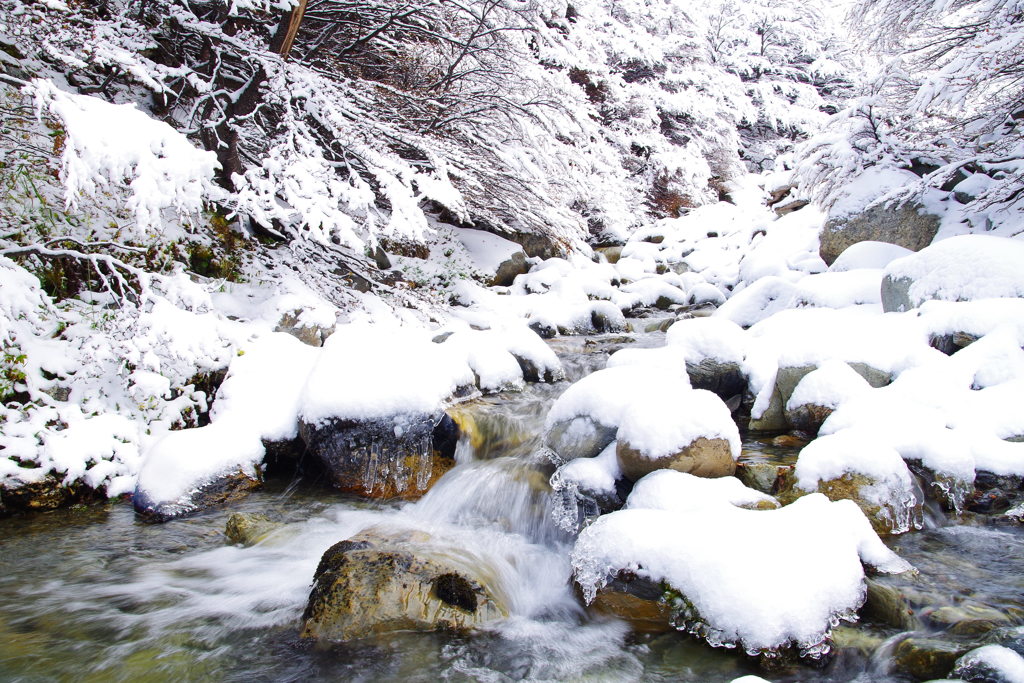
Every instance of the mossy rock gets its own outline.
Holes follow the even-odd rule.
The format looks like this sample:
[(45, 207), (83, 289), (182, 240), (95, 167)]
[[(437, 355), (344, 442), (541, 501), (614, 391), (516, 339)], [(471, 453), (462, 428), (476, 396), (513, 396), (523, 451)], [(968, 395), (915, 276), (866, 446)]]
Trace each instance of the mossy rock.
[(959, 658), (971, 649), (970, 645), (939, 638), (909, 637), (897, 644), (893, 653), (893, 667), (899, 673), (923, 681), (946, 678)]
[(496, 594), (484, 570), (455, 549), (436, 542), (427, 532), (373, 528), (332, 546), (323, 555), (314, 576), (314, 584), (303, 618), (301, 637), (316, 640), (345, 641), (396, 631), (466, 631), (508, 615), (506, 601)]
[(233, 513), (226, 522), (225, 535), (231, 543), (247, 546), (252, 546), (267, 538), (270, 534), (284, 526), (282, 522), (276, 522), (261, 514), (249, 513)]

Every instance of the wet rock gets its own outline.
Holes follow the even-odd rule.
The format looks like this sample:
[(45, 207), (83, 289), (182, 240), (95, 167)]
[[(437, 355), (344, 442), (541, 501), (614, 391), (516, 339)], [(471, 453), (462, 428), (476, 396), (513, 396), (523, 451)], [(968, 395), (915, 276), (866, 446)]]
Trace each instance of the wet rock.
[(685, 367), (693, 389), (704, 389), (714, 393), (724, 400), (743, 394), (747, 387), (747, 379), (741, 367), (736, 363), (719, 361), (713, 358), (704, 358), (699, 363), (687, 362)]
[(984, 514), (995, 514), (1004, 512), (1012, 507), (1012, 499), (1007, 493), (999, 489), (994, 488), (986, 491), (976, 491), (968, 499), (966, 503), (966, 509), (972, 512)]
[(819, 481), (817, 491), (824, 494), (831, 500), (851, 500), (857, 504), (870, 522), (875, 532), (881, 536), (904, 532), (911, 529), (920, 528), (923, 515), (920, 501), (915, 495), (913, 490), (888, 490), (883, 500), (879, 501), (876, 492), (883, 483), (865, 474), (847, 472), (838, 478)]
[(528, 263), (526, 253), (519, 251), (512, 254), (512, 256), (499, 264), (493, 277), (488, 284), (491, 286), (509, 286), (513, 284), (516, 276), (527, 273), (530, 267)]
[(626, 621), (634, 631), (644, 633), (660, 633), (674, 630), (672, 610), (664, 598), (665, 590), (661, 584), (637, 576), (631, 572), (620, 571), (616, 576), (597, 592), (589, 607), (596, 612)]
[(534, 359), (524, 354), (517, 354), (514, 350), (510, 350), (511, 355), (515, 358), (523, 374), (524, 381), (534, 383), (538, 382), (553, 383), (565, 379), (565, 371), (560, 367), (538, 366)]
[(770, 495), (774, 495), (784, 488), (786, 482), (791, 475), (793, 467), (789, 465), (783, 465), (767, 462), (745, 462), (741, 460), (737, 464), (735, 475), (745, 486)]
[[(756, 434), (775, 434), (788, 431), (789, 427), (784, 415), (784, 403), (779, 392), (775, 389), (770, 398), (769, 405), (759, 417), (750, 416), (747, 426), (748, 433)], [(743, 394), (743, 404), (748, 415), (755, 401), (755, 397), (748, 391)]]
[(457, 548), (446, 546), (424, 532), (373, 528), (332, 546), (323, 555), (314, 576), (314, 583), (304, 615), (301, 637), (320, 640), (345, 641), (393, 631), (469, 630), (508, 615), (507, 603), (489, 586), (482, 569)]
[(210, 508), (226, 504), (244, 498), (252, 491), (263, 486), (262, 472), (258, 469), (253, 473), (240, 468), (239, 470), (220, 476), (209, 482), (198, 487), (179, 499), (164, 501), (154, 501), (142, 488), (136, 488), (132, 501), (135, 512), (147, 521), (154, 522), (164, 522)]
[(1008, 615), (996, 609), (983, 605), (965, 602), (957, 605), (947, 605), (930, 610), (925, 610), (922, 615), (933, 625), (955, 635), (970, 636), (984, 635), (995, 629), (1012, 625), (1013, 621)]
[(635, 482), (644, 476), (659, 469), (670, 469), (701, 477), (714, 478), (733, 475), (736, 470), (736, 463), (732, 455), (730, 444), (726, 439), (699, 437), (676, 453), (658, 458), (650, 458), (636, 449), (625, 440), (619, 440), (616, 451), (620, 467), (625, 476)]
[(937, 502), (945, 510), (959, 513), (963, 510), (966, 503), (974, 493), (974, 487), (973, 482), (962, 481), (945, 474), (927, 468), (920, 460), (906, 459), (907, 464), (912, 473), (918, 477), (926, 494)]
[(793, 428), (811, 433), (816, 435), (824, 421), (833, 413), (835, 408), (808, 403), (791, 408), (785, 408), (784, 413), (785, 421)]
[(550, 428), (545, 438), (545, 445), (557, 454), (560, 460), (565, 462), (578, 458), (596, 456), (615, 440), (617, 429), (597, 422), (588, 416), (579, 416), (570, 420), (562, 421), (555, 424)]
[(421, 496), (447, 471), (455, 465), (454, 453), (458, 438), (458, 427), (448, 415), (442, 412), (438, 414), (400, 414), (369, 421), (330, 419), (317, 424), (300, 423), (300, 434), (310, 454), (322, 464), (332, 485), (341, 490), (373, 498), (413, 498)]
[(284, 527), (283, 523), (272, 521), (265, 515), (253, 513), (233, 513), (229, 518), (225, 527), (225, 535), (231, 543), (247, 546), (252, 546), (264, 539), (278, 529)]
[(275, 328), (274, 332), (282, 332), (293, 336), (308, 345), (316, 347), (322, 346), (324, 341), (334, 332), (335, 326), (324, 326), (302, 322), (303, 311), (295, 310), (283, 315)]
[(883, 580), (867, 578), (867, 595), (865, 603), (860, 612), (862, 617), (878, 623), (884, 624), (903, 631), (919, 630), (923, 625), (915, 614), (914, 608), (906, 594), (899, 588)]
[(0, 486), (0, 516), (23, 512), (31, 512), (53, 510), (96, 501), (103, 499), (103, 495), (81, 482), (73, 482), (65, 485), (63, 478), (53, 474), (49, 474), (38, 481), (27, 483), (17, 486), (8, 485)]
[(893, 667), (897, 672), (922, 681), (946, 678), (959, 658), (972, 648), (968, 645), (940, 638), (910, 637), (901, 641), (895, 648), (893, 654)]
[(527, 326), (543, 339), (550, 339), (555, 337), (560, 332), (554, 325), (542, 320), (532, 320)]
[(819, 255), (830, 266), (845, 249), (853, 244), (864, 241), (878, 241), (899, 245), (917, 252), (929, 245), (936, 235), (940, 221), (939, 217), (925, 212), (922, 205), (910, 202), (895, 206), (882, 204), (853, 215), (828, 219), (821, 232)]

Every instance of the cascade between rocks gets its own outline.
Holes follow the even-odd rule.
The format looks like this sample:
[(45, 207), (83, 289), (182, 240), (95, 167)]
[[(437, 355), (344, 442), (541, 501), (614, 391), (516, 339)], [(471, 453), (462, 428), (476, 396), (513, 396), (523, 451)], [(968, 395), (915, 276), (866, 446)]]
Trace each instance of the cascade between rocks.
[[(164, 525), (139, 524), (129, 506), (117, 504), (4, 520), (0, 566), (0, 678), (77, 678), (83, 674), (105, 680), (126, 680), (144, 673), (168, 679), (279, 680), (652, 680), (729, 681), (754, 671), (750, 660), (734, 650), (714, 649), (677, 631), (645, 633), (583, 606), (570, 580), (573, 530), (598, 515), (597, 507), (549, 483), (553, 469), (543, 451), (543, 429), (548, 407), (570, 384), (534, 384), (522, 393), (492, 395), (451, 409), (462, 430), (454, 465), (417, 501), (363, 499), (302, 480), (277, 480), (228, 509), (216, 509)], [(826, 670), (799, 667), (785, 671), (785, 681), (902, 680), (907, 668), (968, 644), (937, 631), (938, 618), (965, 624), (986, 618), (1011, 631), (1024, 608), (1019, 577), (1024, 574), (1024, 536), (1018, 531), (943, 526), (889, 542), (924, 573), (924, 579), (875, 581), (870, 590), (887, 598), (872, 603), (880, 615), (866, 624), (836, 630), (836, 657)], [(398, 490), (427, 488), (431, 478), (431, 443), (425, 437), (412, 455), (378, 439), (368, 444), (362, 483), (368, 495), (390, 480)], [(310, 589), (322, 569), (361, 593), (356, 617), (323, 629), (340, 637), (309, 641)], [(600, 367), (622, 338), (601, 335), (552, 340), (572, 381)], [(222, 530), (235, 513), (270, 519), (242, 543), (225, 544)], [(749, 441), (742, 456), (753, 462), (792, 461), (796, 450)], [(374, 609), (407, 628), (379, 633), (365, 613)], [(961, 553), (992, 558), (992, 569), (964, 565)], [(663, 333), (637, 334), (633, 346), (659, 346)], [(418, 625), (432, 620), (453, 628), (424, 633)], [(337, 548), (338, 561), (324, 570), (325, 551)], [(427, 614), (416, 606), (421, 597), (437, 607)], [(886, 606), (907, 621), (898, 628)]]

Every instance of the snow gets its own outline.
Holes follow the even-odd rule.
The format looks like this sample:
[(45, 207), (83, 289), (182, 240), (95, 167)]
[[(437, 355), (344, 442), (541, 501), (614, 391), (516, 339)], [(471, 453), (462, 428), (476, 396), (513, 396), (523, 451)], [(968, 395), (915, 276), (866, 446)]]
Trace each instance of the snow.
[(910, 280), (909, 295), (911, 305), (915, 307), (927, 300), (966, 301), (990, 298), (1024, 298), (1024, 245), (1021, 240), (989, 235), (961, 235), (937, 242), (917, 253), (891, 262), (885, 270), (886, 276), (893, 279), (905, 278)]
[(854, 244), (843, 251), (829, 268), (829, 272), (842, 272), (860, 269), (884, 269), (888, 264), (897, 259), (912, 254), (911, 250), (901, 246), (884, 242), (870, 241), (862, 241)]
[(888, 193), (901, 188), (907, 183), (916, 181), (917, 177), (908, 171), (882, 166), (876, 166), (862, 171), (853, 181), (846, 184), (835, 199), (829, 210), (829, 218), (840, 218), (859, 213), (875, 202), (885, 198)]
[(584, 415), (605, 426), (618, 427), (625, 413), (635, 401), (649, 391), (656, 390), (669, 396), (682, 394), (689, 386), (688, 378), (682, 371), (672, 374), (659, 367), (628, 366), (610, 367), (593, 373), (572, 384), (552, 405), (547, 415), (545, 424), (547, 430), (556, 424)]
[(973, 669), (978, 668), (989, 671), (997, 675), (999, 680), (1008, 683), (1024, 683), (1024, 658), (1014, 650), (1000, 645), (985, 645), (969, 652), (956, 661), (953, 671), (954, 675), (969, 667)]
[(110, 185), (122, 183), (127, 178), (130, 191), (126, 206), (134, 213), (140, 235), (162, 225), (161, 210), (171, 207), (181, 213), (197, 214), (214, 191), (213, 175), (218, 165), (214, 153), (196, 149), (186, 137), (168, 125), (156, 120), (129, 104), (112, 104), (96, 97), (71, 94), (60, 90), (50, 81), (37, 79), (30, 85), (40, 111), (45, 110), (58, 117), (67, 133), (61, 160), (68, 206), (75, 208), (81, 195), (94, 195)]
[(649, 509), (683, 513), (720, 505), (722, 501), (738, 507), (755, 508), (759, 506), (778, 507), (778, 503), (773, 497), (745, 486), (735, 477), (704, 478), (685, 473), (665, 469), (652, 472), (636, 482), (626, 502), (626, 509)]
[(435, 413), (460, 387), (474, 384), (473, 372), (465, 357), (446, 345), (433, 343), (427, 333), (419, 330), (352, 324), (339, 329), (326, 341), (305, 387), (300, 409), (300, 419), (312, 424), (322, 423), (330, 419), (367, 420), (405, 413)]
[(627, 444), (642, 457), (653, 460), (676, 455), (699, 438), (727, 440), (734, 460), (739, 457), (741, 445), (738, 429), (728, 408), (718, 396), (706, 390), (690, 389), (684, 382), (648, 386), (643, 394), (635, 396), (621, 416), (617, 438), (619, 442)]
[(187, 509), (190, 504), (189, 495), (202, 486), (223, 476), (241, 472), (253, 479), (258, 478), (256, 466), (263, 459), (264, 447), (255, 431), (236, 421), (228, 420), (193, 429), (169, 432), (149, 449), (138, 475), (137, 486), (138, 495), (159, 506), (169, 504)]
[(553, 490), (559, 490), (568, 485), (575, 486), (577, 491), (584, 491), (591, 494), (614, 494), (616, 489), (615, 482), (622, 477), (616, 454), (617, 443), (614, 441), (599, 454), (591, 458), (576, 458), (559, 467), (556, 473), (552, 475), (552, 486)]
[(666, 345), (679, 352), (686, 362), (697, 363), (705, 359), (713, 359), (723, 363), (732, 363), (741, 364), (746, 356), (748, 342), (742, 329), (730, 320), (714, 317), (679, 320), (666, 332)]
[(859, 509), (850, 501), (831, 502), (821, 494), (810, 494), (779, 510), (755, 511), (738, 508), (723, 500), (719, 504), (691, 510), (627, 509), (602, 516), (581, 533), (572, 552), (574, 575), (589, 602), (603, 585), (623, 568), (653, 581), (665, 581), (692, 603), (695, 613), (684, 615), (687, 628), (717, 645), (738, 645), (750, 653), (781, 648), (791, 643), (808, 652), (821, 653), (828, 631), (842, 618), (851, 618), (866, 598), (862, 562), (884, 572), (905, 572), (911, 567), (882, 544)]
[(805, 375), (797, 385), (785, 406), (788, 411), (801, 406), (810, 404), (824, 407), (835, 408), (855, 396), (871, 388), (867, 381), (846, 363), (837, 359), (829, 359), (821, 364), (818, 368)]
[(476, 266), (485, 272), (494, 273), (500, 265), (522, 249), (519, 244), (487, 232), (464, 228), (454, 228), (453, 231), (459, 241), (463, 246)]

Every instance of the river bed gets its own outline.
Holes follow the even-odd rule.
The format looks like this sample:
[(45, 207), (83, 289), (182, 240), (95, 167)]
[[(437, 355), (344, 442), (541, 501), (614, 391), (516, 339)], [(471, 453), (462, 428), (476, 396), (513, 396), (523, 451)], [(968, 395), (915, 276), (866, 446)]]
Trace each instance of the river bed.
[[(309, 680), (496, 681), (525, 680), (636, 681), (727, 681), (759, 670), (752, 661), (729, 650), (716, 650), (679, 633), (634, 635), (624, 623), (588, 613), (569, 586), (571, 537), (553, 526), (547, 465), (537, 451), (546, 408), (569, 383), (483, 398), (461, 408), (474, 415), (478, 432), (462, 436), (457, 465), (419, 502), (378, 502), (337, 493), (314, 480), (277, 478), (235, 505), (158, 525), (139, 522), (129, 503), (122, 501), (0, 520), (0, 679), (16, 681), (305, 681)], [(419, 528), (479, 559), (507, 593), (512, 615), (488, 629), (465, 635), (445, 633), (402, 633), (331, 646), (311, 644), (298, 638), (301, 617), (319, 558), (329, 545), (380, 524)], [(1024, 536), (1017, 527), (956, 524), (940, 514), (931, 514), (928, 529), (889, 540), (891, 546), (922, 571), (918, 581), (951, 606), (967, 603), (988, 606), (1019, 619), (1024, 585)], [(773, 681), (909, 681), (889, 672), (892, 645), (906, 635), (888, 625), (862, 624), (841, 631), (837, 656), (825, 667), (792, 666), (761, 675)], [(656, 346), (664, 336), (657, 333), (630, 338), (614, 335), (552, 341), (573, 381), (603, 365), (609, 351), (624, 344)], [(253, 547), (231, 546), (223, 531), (233, 512), (265, 514), (285, 525)], [(745, 458), (780, 461), (797, 452), (752, 439), (745, 444)], [(941, 604), (921, 608), (925, 617)]]

